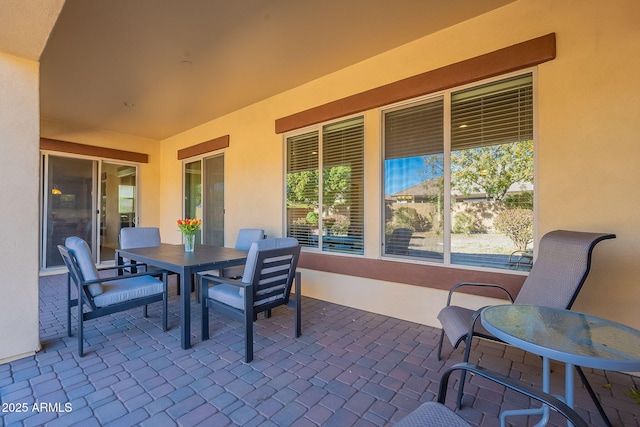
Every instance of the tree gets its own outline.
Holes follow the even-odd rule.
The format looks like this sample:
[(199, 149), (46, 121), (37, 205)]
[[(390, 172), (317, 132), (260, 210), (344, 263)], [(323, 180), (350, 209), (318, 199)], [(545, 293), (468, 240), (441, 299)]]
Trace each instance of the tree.
[(487, 200), (493, 201), (502, 200), (511, 186), (516, 183), (533, 182), (533, 140), (485, 146), (455, 151), (451, 153), (452, 188), (459, 191), (463, 194), (470, 194), (480, 192), (485, 192)]
[(325, 168), (323, 175), (323, 205), (330, 207), (340, 204), (349, 204), (351, 199), (350, 195), (351, 179), (351, 166), (332, 166), (334, 167)]
[[(287, 175), (287, 207), (306, 206), (304, 207), (318, 208), (319, 199), (319, 178), (318, 169), (289, 173)], [(323, 178), (323, 202), (325, 206), (331, 207), (340, 204), (348, 204), (350, 200), (351, 174), (351, 167), (347, 166), (336, 166), (324, 169)]]
[(290, 208), (300, 206), (315, 208), (318, 206), (318, 170), (309, 170), (300, 172), (288, 173), (286, 177), (287, 183), (287, 207)]

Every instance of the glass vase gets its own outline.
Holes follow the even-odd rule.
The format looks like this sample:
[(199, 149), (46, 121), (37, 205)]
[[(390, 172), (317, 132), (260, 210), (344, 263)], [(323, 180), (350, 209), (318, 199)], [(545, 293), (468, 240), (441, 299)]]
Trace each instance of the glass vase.
[(184, 236), (185, 252), (192, 252), (194, 251), (195, 243), (195, 234), (185, 234)]

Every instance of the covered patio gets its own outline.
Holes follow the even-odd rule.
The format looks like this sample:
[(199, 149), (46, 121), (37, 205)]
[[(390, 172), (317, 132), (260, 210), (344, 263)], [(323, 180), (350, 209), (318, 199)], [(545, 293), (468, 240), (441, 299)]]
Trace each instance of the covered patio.
[[(202, 342), (199, 336), (199, 309), (193, 301), (193, 348), (186, 350), (180, 348), (178, 296), (170, 285), (170, 332), (162, 332), (159, 307), (150, 307), (150, 316), (144, 319), (138, 309), (93, 320), (86, 324), (86, 356), (78, 359), (76, 336), (67, 338), (65, 312), (66, 274), (40, 278), (40, 338), (44, 349), (33, 356), (0, 365), (0, 393), (2, 404), (29, 408), (26, 412), (3, 410), (1, 424), (7, 426), (129, 425), (168, 426), (174, 425), (313, 426), (390, 426), (422, 403), (435, 399), (441, 373), (463, 357), (459, 349), (446, 361), (437, 361), (435, 354), (439, 329), (307, 297), (303, 297), (303, 336), (294, 339), (292, 310), (277, 308), (270, 319), (260, 318), (256, 325), (256, 353), (253, 363), (245, 364), (242, 359), (242, 324), (211, 314), (212, 333), (210, 341)], [(622, 373), (585, 370), (613, 425), (639, 426), (638, 406), (624, 391), (640, 385), (640, 379)], [(472, 425), (497, 426), (500, 409), (528, 406), (529, 400), (475, 377), (468, 384), (461, 414)], [(541, 358), (515, 348), (479, 340), (470, 359), (529, 384), (541, 385)], [(576, 391), (576, 408), (589, 425), (604, 425), (584, 388), (578, 387)], [(553, 391), (562, 391), (564, 374), (563, 364), (553, 364)], [(40, 412), (31, 410), (36, 402), (51, 404)], [(567, 425), (554, 414), (549, 425)], [(525, 416), (511, 419), (519, 425), (528, 425)], [(449, 393), (450, 404), (456, 393)]]
[[(387, 114), (433, 103), (442, 103), (442, 127), (449, 149), (455, 124), (451, 120), (454, 95), (527, 74), (531, 128), (525, 137), (532, 145), (534, 201), (531, 211), (534, 246), (551, 229), (616, 233), (617, 239), (596, 250), (590, 275), (572, 309), (640, 329), (638, 271), (640, 252), (639, 190), (640, 86), (636, 77), (640, 64), (640, 3), (636, 0), (569, 2), (543, 0), (375, 1), (364, 7), (357, 1), (257, 1), (176, 3), (159, 13), (152, 1), (108, 2), (77, 0), (8, 0), (0, 6), (0, 230), (0, 314), (0, 425), (336, 425), (393, 425), (422, 402), (434, 400), (441, 373), (463, 358), (460, 348), (440, 362), (435, 356), (440, 324), (436, 316), (446, 303), (448, 290), (460, 281), (499, 283), (517, 295), (529, 269), (501, 254), (499, 269), (478, 258), (461, 260), (451, 243), (453, 217), (442, 223), (442, 237), (431, 223), (439, 251), (424, 258), (412, 245), (403, 254), (386, 253), (385, 170)], [(212, 338), (201, 341), (199, 310), (192, 302), (192, 349), (181, 349), (175, 277), (170, 278), (169, 331), (163, 333), (157, 307), (144, 319), (138, 309), (87, 322), (85, 357), (77, 357), (76, 337), (66, 337), (64, 267), (46, 259), (65, 236), (47, 233), (48, 221), (60, 220), (45, 199), (57, 193), (59, 207), (79, 206), (89, 217), (68, 226), (98, 249), (96, 264), (111, 264), (120, 226), (159, 227), (163, 243), (182, 244), (175, 219), (220, 212), (224, 219), (215, 236), (229, 247), (242, 227), (261, 227), (269, 237), (291, 236), (299, 218), (288, 211), (287, 177), (293, 143), (312, 129), (316, 138), (341, 134), (345, 122), (358, 131), (358, 183), (351, 194), (334, 200), (352, 200), (357, 246), (333, 252), (318, 244), (305, 247), (298, 266), (303, 275), (303, 335), (294, 338), (291, 314), (281, 308), (256, 324), (256, 357), (250, 365), (242, 362), (242, 325), (211, 314)], [(640, 426), (640, 407), (625, 391), (640, 388), (638, 375), (584, 369), (613, 425)], [(541, 384), (541, 358), (513, 347), (477, 340), (470, 361), (537, 386)], [(519, 396), (472, 377), (460, 414), (473, 425), (494, 426), (502, 409), (528, 405)], [(189, 199), (195, 214), (186, 212), (190, 178), (208, 169), (224, 196), (203, 209), (202, 193)], [(88, 172), (80, 189), (67, 190), (48, 176), (52, 157), (61, 162), (61, 170), (77, 173), (66, 161), (82, 163)], [(106, 229), (100, 221), (108, 175), (126, 196), (107, 206), (118, 214)], [(585, 389), (576, 381), (576, 407), (590, 425), (604, 425)], [(495, 293), (464, 294), (461, 304), (472, 309), (502, 301)], [(564, 365), (553, 363), (552, 387), (560, 391), (563, 385)], [(205, 55), (213, 45), (226, 55), (212, 59)], [(117, 85), (105, 84), (113, 74), (121, 79)], [(308, 154), (324, 153), (308, 144)], [(216, 186), (194, 183), (206, 191)], [(200, 13), (206, 3), (214, 12)], [(554, 417), (552, 425), (566, 425)]]

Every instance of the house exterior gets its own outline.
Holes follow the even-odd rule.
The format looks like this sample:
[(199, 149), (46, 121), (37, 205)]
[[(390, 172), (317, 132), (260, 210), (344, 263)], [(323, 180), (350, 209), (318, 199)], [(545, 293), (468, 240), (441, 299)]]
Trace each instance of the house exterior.
[[(535, 202), (536, 239), (554, 228), (615, 233), (618, 238), (596, 247), (591, 273), (573, 308), (640, 328), (637, 308), (640, 292), (637, 282), (640, 230), (636, 206), (640, 206), (638, 163), (640, 156), (640, 85), (636, 78), (640, 63), (639, 1), (635, 0), (596, 1), (518, 0), (505, 6), (381, 54), (344, 69), (160, 141), (57, 122), (39, 116), (39, 63), (35, 60), (0, 51), (0, 175), (3, 206), (0, 212), (1, 245), (0, 362), (31, 354), (39, 349), (38, 290), (40, 239), (40, 160), (41, 138), (115, 150), (131, 150), (148, 155), (148, 162), (140, 163), (139, 184), (142, 190), (139, 210), (145, 226), (160, 226), (165, 243), (182, 242), (174, 222), (183, 215), (183, 162), (219, 151), (197, 153), (201, 143), (227, 137), (228, 147), (223, 144), (225, 176), (225, 241), (232, 242), (239, 228), (260, 225), (270, 237), (286, 234), (284, 199), (284, 135), (297, 126), (290, 121), (338, 101), (454, 65), (458, 68), (467, 61), (542, 38), (553, 43), (553, 57), (529, 66), (534, 75), (536, 96), (535, 173)], [(522, 273), (490, 271), (461, 266), (412, 263), (381, 257), (384, 194), (381, 188), (381, 108), (375, 105), (356, 112), (364, 117), (365, 149), (364, 256), (304, 252), (301, 261), (305, 295), (438, 327), (437, 313), (445, 304), (448, 289), (458, 281), (497, 281), (517, 291), (525, 277)], [(42, 34), (38, 40), (42, 48), (63, 2), (51, 2), (48, 15), (37, 17)], [(466, 295), (460, 303), (479, 307), (495, 301), (490, 296)], [(180, 158), (180, 151), (195, 149), (195, 156)]]

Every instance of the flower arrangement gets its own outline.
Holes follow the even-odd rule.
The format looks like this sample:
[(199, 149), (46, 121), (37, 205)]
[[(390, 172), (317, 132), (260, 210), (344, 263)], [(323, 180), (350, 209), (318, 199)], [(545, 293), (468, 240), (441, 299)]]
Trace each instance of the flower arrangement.
[(186, 236), (194, 235), (200, 228), (202, 224), (202, 220), (190, 218), (186, 219), (178, 219), (177, 224), (180, 231)]

